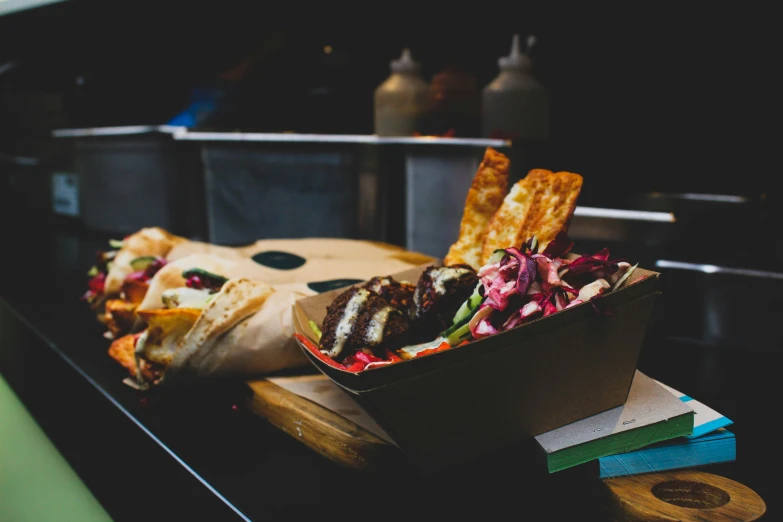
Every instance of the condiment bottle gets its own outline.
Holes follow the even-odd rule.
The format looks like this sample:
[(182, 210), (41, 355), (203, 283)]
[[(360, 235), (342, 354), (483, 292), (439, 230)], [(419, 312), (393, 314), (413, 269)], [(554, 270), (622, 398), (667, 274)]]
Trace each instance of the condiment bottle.
[(531, 35), (527, 40), (527, 48), (525, 53), (520, 52), (519, 35), (514, 33), (509, 56), (499, 58), (498, 63), (501, 72), (482, 90), (482, 136), (527, 141), (546, 140), (549, 136), (549, 98), (546, 88), (531, 74), (532, 62), (529, 56), (530, 51), (535, 42), (535, 37)]
[(446, 67), (433, 76), (430, 86), (427, 114), (426, 134), (444, 136), (475, 137), (479, 131), (480, 107), (480, 98), (475, 76), (463, 67), (457, 64), (453, 64)]
[(391, 75), (374, 90), (374, 131), (376, 135), (397, 136), (409, 136), (420, 130), (421, 120), (426, 110), (428, 91), (428, 85), (420, 75), (420, 64), (412, 59), (410, 51), (406, 47), (399, 58), (390, 62)]

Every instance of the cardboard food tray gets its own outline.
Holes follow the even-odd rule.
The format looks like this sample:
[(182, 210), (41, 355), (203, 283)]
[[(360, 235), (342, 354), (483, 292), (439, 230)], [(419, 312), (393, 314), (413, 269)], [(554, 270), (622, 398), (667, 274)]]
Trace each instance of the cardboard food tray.
[[(629, 391), (650, 316), (657, 294), (658, 273), (637, 268), (624, 287), (601, 298), (601, 303), (612, 309), (613, 315), (599, 315), (588, 302), (532, 321), (514, 329), (444, 351), (360, 372), (353, 373), (329, 366), (299, 343), (307, 357), (321, 372), (352, 395), (421, 469), (434, 470), (508, 445), (623, 404)], [(307, 322), (312, 319), (320, 328), (328, 306), (345, 288), (298, 300), (294, 305), (295, 331), (318, 343)], [(392, 275), (395, 279), (416, 282), (423, 266)]]

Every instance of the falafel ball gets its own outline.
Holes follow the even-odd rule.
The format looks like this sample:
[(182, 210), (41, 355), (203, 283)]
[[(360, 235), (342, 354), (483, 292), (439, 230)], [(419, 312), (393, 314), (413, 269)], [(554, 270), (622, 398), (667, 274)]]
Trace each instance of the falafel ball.
[(377, 276), (369, 280), (363, 287), (379, 294), (393, 306), (402, 311), (407, 312), (413, 301), (413, 296), (416, 286), (406, 281), (398, 281), (390, 276)]
[(436, 335), (451, 326), (455, 314), (462, 304), (473, 292), (478, 282), (477, 272), (470, 266), (466, 264), (457, 264), (441, 267), (430, 266), (421, 274), (414, 292), (413, 303), (409, 311), (409, 315), (415, 325), (416, 329), (425, 332), (427, 336)]
[(320, 345), (321, 352), (340, 363), (348, 356), (360, 350), (369, 349), (377, 356), (383, 357), (388, 349), (392, 350), (402, 345), (409, 330), (410, 322), (405, 313), (397, 309), (377, 293), (365, 288), (352, 287), (339, 295), (327, 308), (327, 314), (324, 320)]

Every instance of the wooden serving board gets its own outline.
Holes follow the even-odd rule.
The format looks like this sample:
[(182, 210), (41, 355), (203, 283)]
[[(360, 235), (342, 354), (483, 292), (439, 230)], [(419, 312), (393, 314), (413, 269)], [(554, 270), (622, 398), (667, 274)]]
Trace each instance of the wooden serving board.
[[(318, 374), (251, 381), (247, 383), (253, 393), (248, 402), (249, 408), (277, 427), (325, 457), (344, 466), (357, 469), (382, 469), (400, 460), (401, 450), (391, 442), (373, 433), (370, 429), (382, 432), (343, 391), (339, 390), (326, 376)], [(318, 402), (332, 404), (333, 410), (305, 397), (314, 397)]]

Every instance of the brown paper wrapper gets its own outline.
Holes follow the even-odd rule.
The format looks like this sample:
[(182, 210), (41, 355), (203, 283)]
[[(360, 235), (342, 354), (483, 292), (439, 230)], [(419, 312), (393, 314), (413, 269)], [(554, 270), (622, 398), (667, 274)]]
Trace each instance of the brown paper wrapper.
[(164, 382), (229, 376), (246, 378), (310, 364), (293, 338), (294, 329), (293, 304), (300, 299), (367, 280), (375, 276), (395, 273), (436, 260), (432, 257), (407, 251), (396, 246), (358, 240), (312, 238), (287, 240), (264, 240), (242, 247), (225, 247), (196, 242), (183, 242), (173, 247), (167, 255), (168, 263), (149, 282), (149, 289), (138, 310), (158, 309), (164, 306), (161, 298), (164, 290), (185, 286), (182, 271), (191, 268), (201, 268), (230, 279), (245, 279), (269, 284), (274, 290), (259, 309), (249, 315), (237, 318), (227, 331), (195, 340), (188, 333), (180, 341), (180, 348), (166, 371)]

